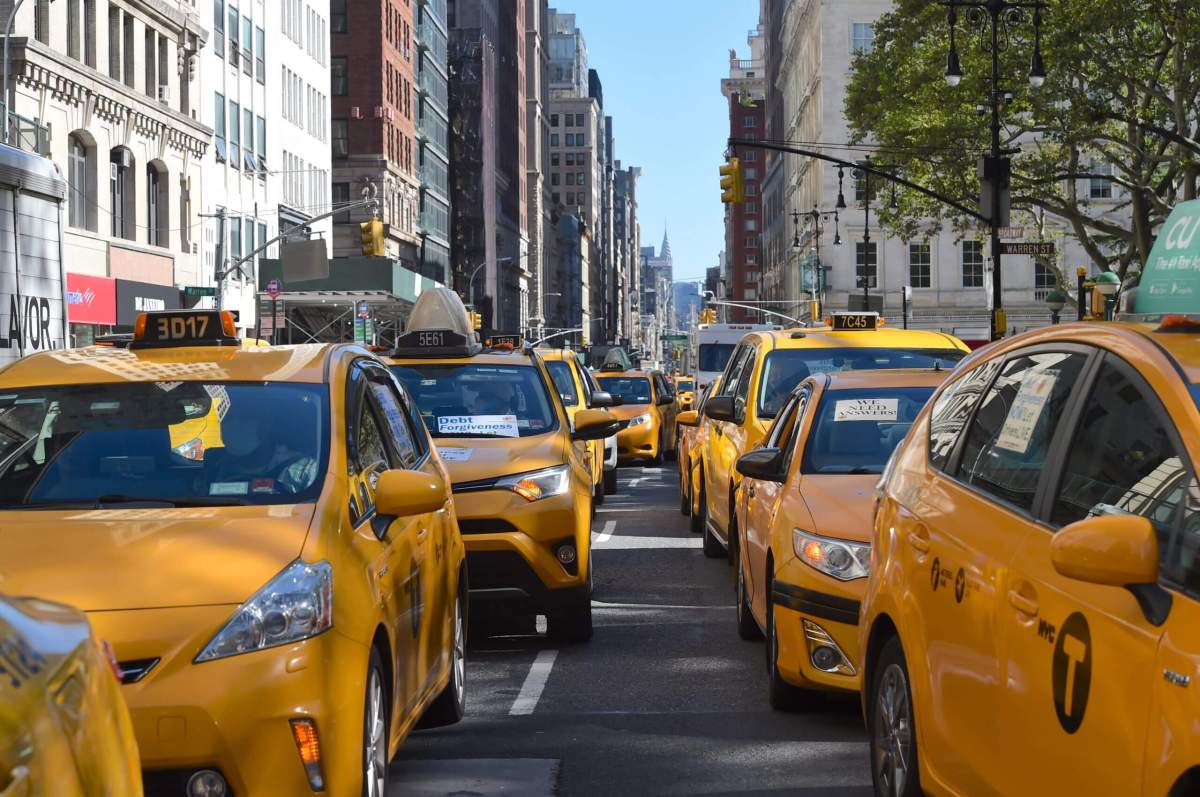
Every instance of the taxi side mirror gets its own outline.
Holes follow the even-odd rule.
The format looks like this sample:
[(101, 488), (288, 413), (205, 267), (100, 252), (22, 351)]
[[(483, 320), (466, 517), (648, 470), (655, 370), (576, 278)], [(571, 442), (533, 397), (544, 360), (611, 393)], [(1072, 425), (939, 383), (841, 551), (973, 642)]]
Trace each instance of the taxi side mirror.
[(574, 421), (574, 430), (571, 435), (572, 440), (580, 441), (604, 439), (617, 433), (620, 429), (620, 421), (610, 413), (601, 409), (588, 409), (577, 412)]
[(610, 393), (603, 391), (593, 391), (589, 407), (592, 408), (603, 408), (617, 406), (621, 403), (620, 397), (615, 397)]
[(734, 401), (732, 397), (724, 396), (710, 397), (705, 403), (703, 411), (705, 416), (716, 421), (735, 422)]
[(1051, 540), (1050, 558), (1054, 569), (1065, 577), (1088, 583), (1126, 588), (1133, 594), (1148, 621), (1157, 626), (1164, 622), (1171, 605), (1170, 593), (1158, 586), (1159, 557), (1158, 540), (1153, 524), (1141, 515), (1117, 514), (1086, 518), (1061, 528)]
[(674, 396), (670, 394), (661, 394), (658, 399), (657, 404), (661, 406), (667, 406), (673, 404), (675, 400)]
[(417, 470), (405, 470), (394, 469), (385, 471), (380, 475), (375, 488), (375, 506), (377, 514), (385, 516), (411, 516), (429, 513), (442, 509), (447, 501), (446, 486), (440, 477)]
[(736, 468), (739, 473), (746, 477), (764, 481), (769, 481), (781, 483), (787, 479), (784, 470), (784, 459), (782, 449), (776, 448), (759, 448), (743, 455), (736, 461)]
[(700, 418), (699, 413), (695, 410), (687, 410), (679, 414), (676, 419), (676, 424), (688, 427), (694, 427), (699, 425)]

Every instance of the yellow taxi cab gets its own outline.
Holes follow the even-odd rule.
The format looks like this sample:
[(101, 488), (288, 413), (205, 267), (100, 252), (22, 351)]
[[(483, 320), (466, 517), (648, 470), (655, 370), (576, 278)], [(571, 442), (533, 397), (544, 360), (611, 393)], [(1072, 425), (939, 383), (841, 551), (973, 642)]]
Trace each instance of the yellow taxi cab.
[(693, 409), (694, 401), (697, 387), (695, 377), (691, 375), (677, 375), (673, 376), (673, 383), (680, 411), (685, 411)]
[[(149, 792), (197, 795), (383, 794), (390, 758), (419, 719), (433, 726), (458, 721), (465, 706), (463, 674), (466, 568), (447, 473), (403, 387), (374, 355), (355, 345), (246, 346), (235, 337), (232, 317), (212, 310), (143, 313), (128, 348), (108, 346), (42, 352), (14, 362), (0, 372), (0, 573), (6, 590), (39, 595), (81, 608), (116, 654)], [(186, 439), (197, 420), (221, 427)]]
[(16, 796), (49, 794), (79, 797), (103, 794), (118, 797), (140, 797), (143, 792), (138, 752), (129, 713), (120, 693), (119, 674), (109, 648), (95, 637), (84, 614), (70, 607), (38, 599), (0, 596), (0, 794)]
[(621, 460), (648, 460), (652, 465), (659, 466), (665, 457), (673, 457), (676, 452), (675, 420), (678, 412), (674, 394), (669, 387), (661, 372), (634, 369), (623, 371), (600, 371), (595, 377), (601, 388), (621, 403), (612, 409), (613, 416), (629, 424), (617, 434), (618, 454)]
[(870, 737), (874, 781), (878, 794), (1062, 795), (1188, 795), (1200, 793), (1200, 502), (1200, 319), (1199, 315), (1144, 323), (1078, 323), (1050, 326), (995, 343), (964, 361), (926, 407), (884, 471), (874, 526), (870, 570), (858, 631), (863, 704)]
[(748, 332), (728, 360), (719, 389), (707, 398), (704, 406), (699, 511), (692, 528), (703, 533), (704, 555), (715, 558), (725, 556), (732, 540), (736, 541), (734, 506), (735, 489), (740, 479), (734, 466), (739, 457), (761, 444), (770, 423), (798, 383), (811, 374), (838, 371), (913, 368), (951, 367), (970, 352), (965, 344), (951, 335), (933, 331), (888, 328), (877, 313), (845, 313), (834, 313), (827, 327)]
[(739, 539), (735, 541), (737, 631), (743, 639), (767, 638), (768, 699), (774, 708), (784, 710), (808, 707), (822, 691), (858, 691), (861, 682), (856, 664), (858, 612), (868, 572), (875, 486), (886, 462), (938, 385), (950, 371), (936, 368), (920, 370), (847, 371), (818, 374), (805, 379), (782, 405), (762, 447), (741, 456), (736, 466), (742, 477), (736, 510)]
[(445, 287), (422, 292), (410, 316), (407, 332), (399, 338), (389, 364), (411, 393), (449, 470), (470, 570), (472, 611), (481, 618), (487, 615), (546, 616), (549, 635), (565, 641), (586, 641), (592, 637), (592, 593), (591, 526), (593, 493), (592, 460), (586, 442), (614, 435), (619, 422), (604, 409), (578, 409), (571, 422), (545, 363), (532, 348), (505, 342), (489, 350), (476, 341), (460, 298)]
[[(537, 352), (546, 365), (570, 420), (574, 422), (576, 414), (582, 409), (611, 407), (615, 405), (613, 397), (600, 389), (583, 363), (579, 354), (569, 349), (538, 348)], [(594, 488), (593, 493), (594, 505), (602, 504), (606, 495), (613, 494), (617, 491), (617, 470), (615, 460), (610, 466), (608, 452), (616, 447), (615, 436), (601, 440), (588, 440), (587, 446), (590, 453)]]
[(707, 396), (714, 392), (721, 379), (717, 375), (710, 385), (700, 388), (697, 395), (696, 409), (680, 411), (676, 418), (677, 440), (676, 446), (679, 475), (680, 503), (680, 513), (686, 517), (693, 515), (695, 499), (698, 494), (696, 481), (699, 474), (699, 448), (703, 428), (700, 422), (703, 404)]

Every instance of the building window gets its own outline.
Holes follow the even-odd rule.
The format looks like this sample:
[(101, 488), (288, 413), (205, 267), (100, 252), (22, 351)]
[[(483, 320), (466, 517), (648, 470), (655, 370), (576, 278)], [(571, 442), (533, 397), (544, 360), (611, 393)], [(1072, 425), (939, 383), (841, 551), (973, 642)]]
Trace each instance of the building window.
[(333, 96), (346, 96), (348, 91), (347, 68), (347, 59), (344, 57), (335, 57), (331, 59), (331, 88)]
[(330, 25), (332, 33), (343, 33), (347, 32), (347, 0), (331, 0), (330, 5)]
[(147, 95), (156, 99), (156, 92), (158, 81), (157, 73), (156, 44), (156, 34), (152, 29), (146, 28), (144, 38), (144, 90)]
[(168, 222), (169, 202), (166, 191), (169, 184), (165, 168), (160, 170), (154, 163), (149, 163), (146, 170), (147, 181), (146, 190), (148, 243), (152, 246), (168, 246), (169, 242), (168, 233)]
[(1058, 287), (1058, 276), (1056, 271), (1052, 268), (1039, 261), (1035, 261), (1035, 277), (1034, 281), (1035, 299), (1038, 302), (1045, 302), (1047, 297), (1050, 292)]
[(574, 114), (566, 114), (565, 119), (565, 127), (575, 127), (574, 118)]
[(585, 172), (576, 172), (576, 181), (577, 185), (582, 186), (586, 185)]
[(224, 58), (225, 46), (224, 31), (225, 33), (225, 15), (224, 0), (215, 0), (214, 5), (213, 48), (216, 55), (221, 58)]
[(552, 193), (552, 204), (555, 206), (559, 205), (561, 201), (561, 197), (560, 193), (554, 192), (556, 193)]
[(230, 101), (229, 106), (228, 128), (229, 140), (229, 163), (236, 169), (241, 169), (240, 136), (240, 107), (238, 103)]
[[(1094, 176), (1089, 179), (1089, 195), (1091, 199), (1113, 199), (1113, 184), (1111, 180), (1101, 176)], [(1090, 173), (1094, 175), (1112, 175), (1113, 167), (1111, 163), (1093, 161), (1090, 165)]]
[(877, 242), (856, 242), (856, 285), (859, 289), (863, 288), (865, 279), (867, 288), (877, 288)]
[(970, 240), (963, 240), (962, 245), (962, 284), (964, 288), (984, 286), (984, 267), (983, 246), (980, 241)]
[(747, 231), (757, 231), (757, 220), (753, 219), (746, 219), (744, 222), (744, 229)]
[(261, 28), (255, 28), (255, 73), (257, 82), (265, 85), (265, 31)]
[(758, 205), (754, 202), (744, 202), (742, 208), (743, 213), (752, 214), (757, 214), (758, 210)]
[(248, 109), (243, 109), (243, 122), (244, 162), (247, 173), (252, 173), (257, 171), (257, 161), (255, 161), (253, 153), (255, 141), (254, 119), (252, 111)]
[(751, 150), (746, 152), (741, 156), (741, 160), (748, 162), (757, 162), (757, 151)]
[(575, 174), (571, 172), (567, 172), (565, 177), (566, 185), (575, 185)]
[(578, 133), (576, 136), (576, 146), (586, 146), (586, 137), (585, 133)]
[(753, 116), (746, 116), (743, 120), (743, 127), (748, 129), (757, 127), (757, 119)]
[(95, 0), (83, 0), (84, 10), (83, 30), (84, 50), (84, 63), (94, 69), (96, 65), (96, 5)]
[[(559, 173), (555, 172), (551, 174), (551, 185), (556, 186), (560, 185), (560, 177)], [(568, 177), (572, 176), (568, 174)]]
[(80, 60), (80, 38), (81, 22), (80, 17), (81, 11), (80, 0), (68, 0), (67, 11), (67, 42), (68, 56), (76, 60)]
[(124, 66), (123, 78), (125, 83), (130, 89), (135, 88), (136, 77), (135, 72), (135, 18), (130, 14), (126, 13), (123, 18), (124, 34), (124, 50), (123, 54)]
[(909, 285), (914, 288), (931, 288), (931, 250), (929, 242), (909, 243)]
[(349, 156), (348, 120), (344, 119), (334, 119), (332, 122), (332, 155), (336, 158), (343, 158)]
[[(258, 223), (257, 227), (258, 229), (258, 245), (262, 246), (266, 244), (268, 240), (268, 231), (266, 223)], [(269, 256), (267, 255), (269, 250), (265, 249), (259, 253), (259, 257)]]
[(266, 119), (261, 116), (257, 118), (257, 151), (258, 167), (260, 171), (260, 176), (265, 179), (265, 172), (267, 167), (266, 156), (267, 146)]
[[(350, 183), (346, 182), (334, 182), (332, 185), (332, 202), (335, 209), (350, 203)], [(348, 224), (351, 220), (350, 210), (345, 210), (338, 213), (333, 216), (333, 222), (339, 224)]]
[(566, 203), (568, 207), (575, 205), (575, 198), (576, 196), (574, 192), (568, 192), (566, 195)]
[(240, 42), (242, 46), (241, 60), (243, 73), (252, 77), (254, 71), (252, 49), (254, 45), (253, 38), (253, 25), (251, 20), (247, 17), (242, 16), (242, 32)]
[(134, 163), (131, 151), (124, 147), (117, 147), (110, 151), (110, 199), (111, 233), (112, 237), (134, 240), (134, 221), (135, 213), (133, 205), (135, 192)]
[(748, 197), (758, 195), (758, 188), (756, 184), (750, 183), (752, 184), (744, 184), (744, 195)]
[(750, 236), (744, 239), (744, 245), (746, 249), (759, 249), (759, 242), (756, 236)]
[(579, 113), (575, 115), (575, 127), (584, 127), (584, 114)]
[(121, 54), (120, 9), (115, 6), (109, 6), (109, 27), (108, 31), (109, 75), (113, 80), (121, 81)]
[(241, 220), (235, 217), (229, 220), (229, 253), (230, 263), (236, 262), (241, 259), (242, 253)]
[(179, 182), (179, 221), (180, 247), (182, 251), (187, 252), (191, 251), (190, 232), (191, 217), (190, 212), (190, 185), (189, 178), (185, 175), (181, 174)]
[(854, 190), (855, 202), (860, 204), (864, 202), (866, 198), (866, 179), (861, 176), (854, 176)]
[(214, 144), (217, 161), (222, 163), (227, 159), (226, 142), (225, 137), (226, 133), (225, 116), (226, 108), (225, 97), (218, 93), (213, 96), (215, 101), (214, 114)]
[(550, 125), (553, 127), (559, 127), (559, 114), (550, 114)]
[(230, 64), (236, 67), (240, 60), (240, 56), (239, 25), (240, 15), (237, 9), (231, 5), (228, 8), (227, 14), (228, 24), (227, 32), (228, 38), (228, 55)]
[(559, 146), (559, 134), (554, 133), (550, 135), (551, 143), (550, 141), (552, 147), (556, 147)]
[(50, 23), (49, 19), (50, 5), (50, 0), (36, 0), (34, 24), (34, 31), (35, 39), (44, 44), (49, 44), (49, 33)]
[(560, 165), (560, 154), (556, 152), (551, 154), (551, 166), (556, 167)]
[(96, 184), (95, 146), (89, 146), (84, 137), (86, 133), (81, 131), (68, 135), (68, 176), (70, 196), (68, 205), (70, 226), (95, 231)]
[(752, 180), (757, 179), (757, 169), (753, 167), (749, 167), (744, 169), (744, 180)]
[(869, 53), (873, 50), (874, 36), (873, 23), (853, 23), (852, 28), (852, 55), (857, 54), (865, 54)]

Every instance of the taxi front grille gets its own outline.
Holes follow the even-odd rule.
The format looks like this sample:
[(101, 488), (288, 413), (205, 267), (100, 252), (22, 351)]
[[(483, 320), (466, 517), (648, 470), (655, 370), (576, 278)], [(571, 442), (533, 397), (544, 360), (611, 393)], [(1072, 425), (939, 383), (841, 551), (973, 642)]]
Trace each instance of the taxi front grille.
[(477, 519), (459, 519), (460, 532), (465, 535), (472, 534), (505, 533), (517, 531), (516, 527), (506, 520), (495, 518), (481, 518)]
[(121, 683), (126, 685), (136, 683), (142, 680), (160, 660), (159, 658), (148, 658), (144, 659), (123, 661), (118, 662), (118, 666), (121, 674)]

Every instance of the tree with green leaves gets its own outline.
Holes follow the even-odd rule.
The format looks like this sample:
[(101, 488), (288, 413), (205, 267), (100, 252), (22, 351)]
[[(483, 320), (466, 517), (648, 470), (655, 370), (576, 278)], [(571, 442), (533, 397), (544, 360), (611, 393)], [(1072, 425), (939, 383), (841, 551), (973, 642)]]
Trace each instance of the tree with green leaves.
[[(1026, 80), (1034, 41), (1030, 14), (1003, 28), (1000, 51), (1002, 89), (1011, 92), (1002, 109), (1002, 146), (1020, 150), (1013, 158), (1012, 211), (1026, 211), (1043, 236), (1057, 218), (1100, 268), (1116, 270), (1122, 277), (1138, 272), (1150, 252), (1154, 231), (1178, 201), (1195, 198), (1200, 177), (1200, 3), (1195, 0), (1050, 0), (1043, 17), (1042, 48), (1048, 77), (1041, 88), (1032, 88)], [(874, 49), (855, 58), (845, 108), (855, 142), (878, 145), (878, 160), (896, 165), (908, 179), (966, 203), (978, 202), (977, 157), (988, 149), (989, 114), (985, 113), (990, 86), (989, 38), (961, 11), (955, 36), (964, 79), (954, 88), (943, 80), (950, 38), (946, 7), (930, 0), (896, 0), (894, 10), (876, 21)], [(965, 232), (976, 222), (912, 191), (902, 191), (898, 210), (881, 209), (882, 221), (903, 238), (917, 238), (948, 222)], [(1122, 188), (1116, 208), (1098, 207), (1079, 187), (1081, 179), (1103, 177)]]

